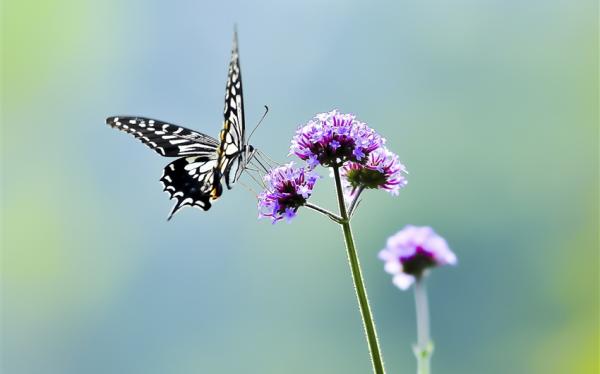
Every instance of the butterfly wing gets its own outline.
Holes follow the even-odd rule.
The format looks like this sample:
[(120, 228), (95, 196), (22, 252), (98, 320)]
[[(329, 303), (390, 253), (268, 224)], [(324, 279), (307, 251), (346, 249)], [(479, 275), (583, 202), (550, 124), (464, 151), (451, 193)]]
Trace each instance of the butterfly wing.
[(176, 201), (169, 215), (168, 220), (178, 211), (185, 206), (191, 206), (206, 210), (210, 209), (211, 190), (221, 190), (219, 181), (215, 179), (215, 170), (217, 166), (217, 151), (219, 147), (219, 142), (210, 136), (179, 126), (150, 118), (121, 116), (107, 118), (106, 122), (110, 126), (129, 133), (135, 137), (162, 156), (169, 157), (191, 156), (178, 159), (166, 166), (160, 179), (165, 191)]
[[(239, 54), (237, 36), (235, 31), (231, 59), (229, 66), (226, 88), (224, 108), (224, 126), (220, 133), (220, 144), (218, 152), (218, 168), (217, 172), (220, 176), (224, 176), (227, 187), (230, 188), (239, 176), (238, 172), (234, 173), (234, 178), (229, 177), (231, 170), (238, 170), (242, 161), (245, 150), (245, 125), (243, 95), (242, 78), (239, 59)], [(237, 162), (238, 166), (233, 169), (232, 165)], [(214, 193), (215, 198), (221, 194)]]
[[(210, 200), (218, 199), (222, 192), (221, 179), (224, 175), (228, 189), (238, 179), (245, 163), (246, 147), (242, 83), (237, 38), (237, 33), (235, 33), (226, 87), (224, 114), (224, 125), (219, 137), (219, 141), (207, 135), (182, 127), (161, 121), (140, 117), (109, 117), (106, 121), (108, 125), (130, 133), (159, 154), (166, 157), (191, 156), (178, 159), (165, 167), (161, 179), (164, 189), (176, 202), (169, 215), (168, 220), (184, 206), (192, 206), (208, 211), (211, 206)], [(231, 170), (235, 170), (233, 180), (230, 176)]]
[(158, 120), (141, 117), (120, 116), (106, 118), (106, 123), (112, 127), (126, 132), (131, 134), (160, 155), (166, 157), (176, 157), (192, 155), (208, 156), (216, 153), (220, 143), (215, 139), (207, 135), (179, 126)]
[(171, 199), (175, 199), (176, 201), (168, 217), (168, 221), (180, 209), (185, 206), (191, 206), (199, 208), (206, 211), (210, 209), (211, 205), (211, 194), (214, 189), (221, 189), (221, 185), (219, 181), (215, 179), (215, 169), (217, 165), (216, 153), (210, 156), (196, 156), (181, 158), (171, 163), (164, 168), (163, 174), (160, 180), (163, 185), (165, 191), (169, 194)]

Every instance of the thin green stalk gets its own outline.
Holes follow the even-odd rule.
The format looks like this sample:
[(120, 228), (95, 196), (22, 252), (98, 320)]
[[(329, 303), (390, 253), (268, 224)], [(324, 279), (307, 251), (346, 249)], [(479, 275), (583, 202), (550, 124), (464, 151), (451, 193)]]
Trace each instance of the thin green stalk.
[(311, 209), (316, 211), (326, 216), (331, 219), (337, 223), (341, 224), (342, 220), (341, 217), (339, 217), (331, 212), (321, 207), (307, 202), (304, 206)]
[(360, 186), (356, 192), (354, 197), (352, 201), (349, 206), (348, 211), (349, 219), (351, 219), (354, 214), (354, 211), (358, 205), (360, 196), (364, 190), (364, 186)]
[(417, 331), (418, 339), (417, 343), (414, 347), (414, 352), (417, 359), (417, 374), (430, 374), (430, 360), (433, 353), (433, 344), (431, 343), (429, 329), (429, 313), (428, 302), (424, 277), (419, 275), (416, 280), (414, 287), (415, 300), (417, 320)]
[(346, 245), (348, 258), (356, 294), (371, 357), (374, 373), (379, 374), (384, 374), (385, 372), (382, 356), (380, 350), (374, 322), (369, 305), (366, 289), (362, 276), (358, 257), (350, 225), (350, 221), (344, 200), (339, 167), (333, 167), (340, 214), (342, 219), (340, 223), (342, 227)]

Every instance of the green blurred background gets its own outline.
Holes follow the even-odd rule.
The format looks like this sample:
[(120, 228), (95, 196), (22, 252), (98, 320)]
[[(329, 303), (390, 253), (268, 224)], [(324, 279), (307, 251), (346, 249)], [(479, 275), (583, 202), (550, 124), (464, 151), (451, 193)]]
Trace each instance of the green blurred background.
[[(238, 24), (248, 123), (256, 123), (266, 103), (272, 109), (252, 143), (283, 161), (294, 129), (317, 113), (335, 108), (354, 113), (384, 135), (410, 171), (408, 187), (395, 199), (384, 193), (368, 192), (353, 224), (389, 373), (415, 372), (411, 346), (415, 339), (413, 295), (394, 288), (376, 255), (387, 237), (408, 223), (430, 225), (447, 238), (461, 265), (436, 271), (429, 280), (435, 353), (432, 364), (435, 373), (598, 373), (598, 7), (596, 1), (438, 1), (306, 2), (88, 1), (4, 1), (2, 5), (2, 374), (153, 373), (368, 373), (370, 366), (339, 228), (308, 210), (290, 225), (257, 221), (254, 199), (242, 186), (227, 192), (208, 214), (188, 208), (166, 223), (171, 203), (157, 181), (166, 162), (130, 137), (104, 126), (104, 117), (120, 113), (152, 116), (216, 135), (221, 125), (224, 88), (234, 23)], [(321, 180), (315, 200), (334, 209), (331, 180)]]

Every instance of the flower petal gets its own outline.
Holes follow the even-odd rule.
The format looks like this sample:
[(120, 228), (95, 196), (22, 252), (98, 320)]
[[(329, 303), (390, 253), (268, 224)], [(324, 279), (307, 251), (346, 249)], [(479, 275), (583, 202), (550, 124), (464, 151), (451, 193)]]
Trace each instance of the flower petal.
[(414, 283), (415, 279), (413, 276), (402, 273), (398, 273), (400, 274), (396, 274), (393, 278), (393, 284), (395, 285), (402, 290), (406, 290)]

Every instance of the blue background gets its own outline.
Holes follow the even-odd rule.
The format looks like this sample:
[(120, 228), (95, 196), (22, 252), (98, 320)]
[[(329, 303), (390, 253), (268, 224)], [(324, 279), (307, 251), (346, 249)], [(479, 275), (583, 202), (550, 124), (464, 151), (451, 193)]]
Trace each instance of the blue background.
[[(224, 88), (234, 22), (238, 25), (248, 124), (256, 124), (266, 103), (272, 109), (252, 143), (283, 162), (295, 128), (317, 113), (335, 108), (354, 113), (384, 135), (410, 172), (408, 185), (396, 199), (380, 191), (366, 194), (353, 226), (389, 373), (415, 372), (411, 344), (416, 340), (412, 294), (395, 289), (376, 256), (388, 237), (408, 223), (432, 226), (447, 239), (461, 262), (458, 267), (436, 270), (429, 280), (433, 335), (436, 345), (432, 368), (438, 373), (596, 373), (598, 369), (598, 60), (597, 3), (592, 1), (442, 1), (301, 2), (93, 1), (60, 0), (51, 2), (7, 0), (2, 4), (2, 372), (14, 374), (127, 373), (367, 373), (370, 366), (339, 228), (307, 209), (290, 225), (258, 221), (254, 197), (239, 185), (206, 213), (186, 208), (169, 223), (165, 219), (171, 205), (157, 181), (166, 162), (131, 138), (104, 125), (104, 117), (116, 114), (139, 114), (166, 120), (217, 136), (221, 124)], [(334, 209), (333, 185), (323, 169), (314, 201)]]

